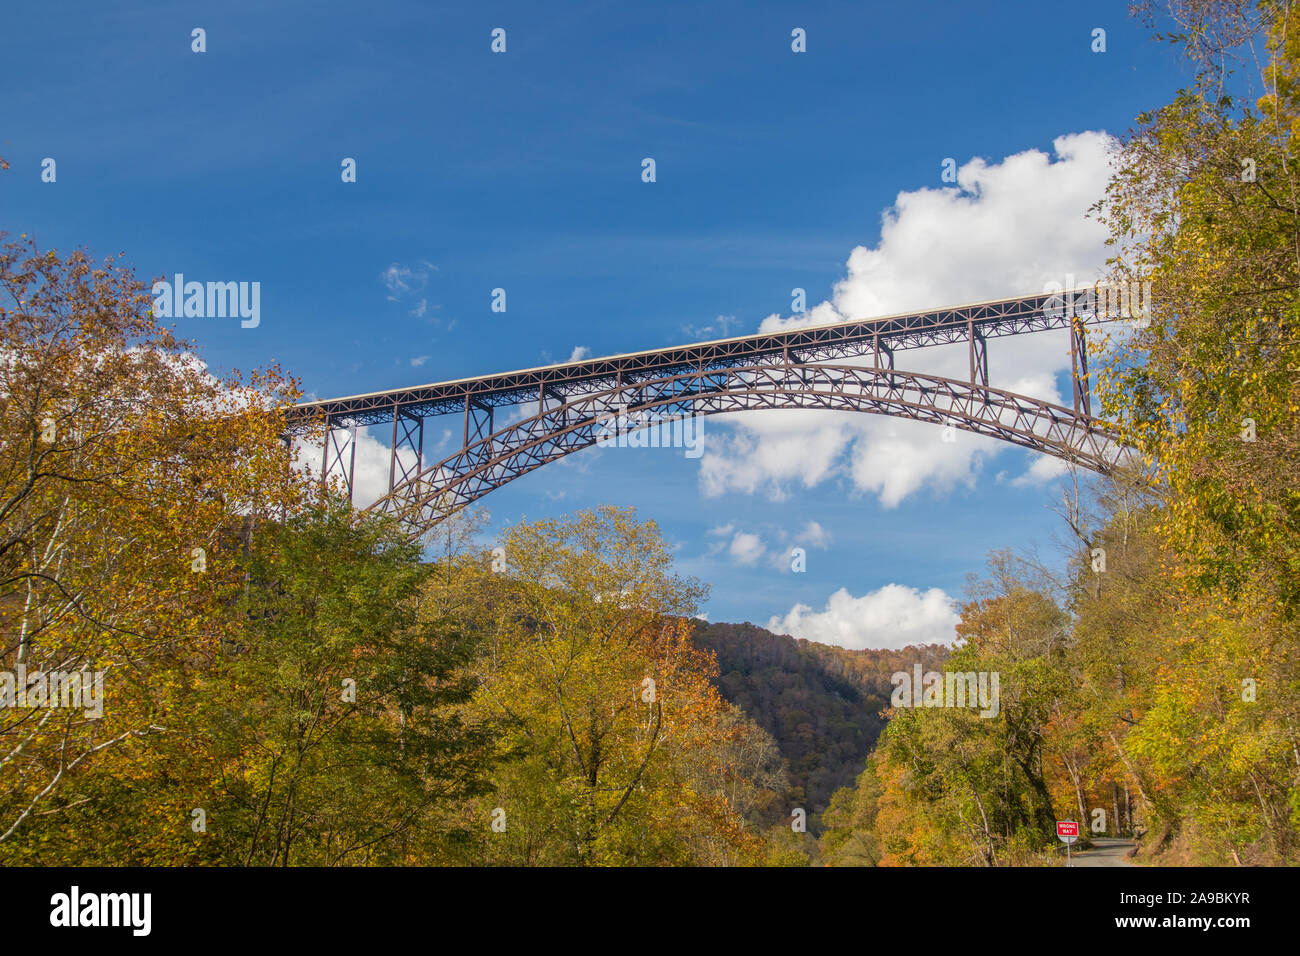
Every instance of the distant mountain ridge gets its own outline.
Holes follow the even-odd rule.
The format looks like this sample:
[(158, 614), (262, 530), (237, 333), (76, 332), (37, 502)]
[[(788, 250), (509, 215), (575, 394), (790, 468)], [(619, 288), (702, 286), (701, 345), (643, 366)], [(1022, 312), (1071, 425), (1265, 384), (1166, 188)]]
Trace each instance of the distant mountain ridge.
[(925, 669), (939, 669), (949, 650), (940, 644), (907, 647), (900, 650), (853, 650), (773, 633), (750, 623), (737, 624), (696, 621), (696, 645), (714, 652), (719, 664), (718, 689), (727, 700), (740, 707), (775, 739), (791, 774), (790, 806), (804, 806), (814, 827), (836, 789), (853, 784), (886, 722), (880, 713), (889, 706), (892, 674), (920, 662)]

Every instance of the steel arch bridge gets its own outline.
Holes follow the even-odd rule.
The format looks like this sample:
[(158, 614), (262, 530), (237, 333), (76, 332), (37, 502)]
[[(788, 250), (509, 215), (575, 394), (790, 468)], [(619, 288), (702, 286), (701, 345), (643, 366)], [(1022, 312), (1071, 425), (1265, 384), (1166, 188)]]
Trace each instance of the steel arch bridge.
[[(1085, 327), (1120, 317), (1094, 289), (1019, 297), (886, 317), (737, 337), (301, 404), (292, 409), (287, 422), (291, 433), (323, 427), (322, 482), (340, 473), (349, 497), (353, 497), (357, 428), (392, 423), (388, 493), (369, 507), (395, 514), (416, 538), (454, 512), (516, 478), (567, 455), (638, 427), (652, 415), (656, 425), (689, 417), (758, 409), (809, 408), (866, 412), (945, 425), (1019, 445), (1105, 475), (1114, 472), (1128, 454), (1110, 424), (1092, 416)], [(986, 343), (990, 338), (1069, 328), (1073, 406), (1067, 408), (989, 385)], [(960, 380), (907, 371), (894, 365), (897, 351), (965, 342), (969, 357), (969, 378)], [(462, 447), (444, 459), (425, 465), (423, 447), (425, 418), (460, 414)], [(523, 406), (522, 418), (497, 427), (496, 409)]]

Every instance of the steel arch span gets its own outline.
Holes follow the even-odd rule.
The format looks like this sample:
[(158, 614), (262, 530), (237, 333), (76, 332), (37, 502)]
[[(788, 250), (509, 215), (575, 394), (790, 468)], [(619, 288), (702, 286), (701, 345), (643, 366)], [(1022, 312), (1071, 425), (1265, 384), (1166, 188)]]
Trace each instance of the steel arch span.
[[(658, 423), (733, 412), (792, 408), (855, 411), (946, 425), (1048, 454), (1102, 474), (1113, 472), (1128, 453), (1109, 424), (1092, 416), (1085, 326), (1118, 318), (1099, 288), (992, 301), (882, 318), (784, 330), (295, 405), (288, 418), (290, 434), (323, 424), (322, 482), (341, 472), (348, 495), (353, 493), (357, 428), (392, 423), (388, 492), (370, 507), (399, 516), (413, 536), (422, 535), (445, 517), (499, 487), (550, 462), (624, 433), (622, 424), (653, 413)], [(1072, 409), (990, 386), (986, 351), (990, 338), (1068, 328), (1070, 333)], [(969, 354), (969, 379), (961, 380), (896, 369), (896, 351), (964, 342)], [(425, 417), (455, 413), (463, 417), (462, 443), (459, 451), (426, 468), (423, 453)], [(495, 425), (496, 408), (524, 406), (524, 418), (502, 427)]]
[(619, 386), (556, 405), (475, 440), (466, 447), (395, 486), (391, 492), (370, 507), (399, 516), (414, 536), (425, 532), (443, 518), (509, 482), (544, 465), (618, 435), (631, 433), (644, 413), (654, 413), (655, 425), (685, 418), (761, 409), (814, 409), (864, 412), (934, 423), (1001, 440), (1062, 459), (1098, 473), (1111, 473), (1126, 451), (1105, 424), (1058, 405), (992, 387), (894, 369), (840, 365), (759, 365), (712, 371), (699, 371)]

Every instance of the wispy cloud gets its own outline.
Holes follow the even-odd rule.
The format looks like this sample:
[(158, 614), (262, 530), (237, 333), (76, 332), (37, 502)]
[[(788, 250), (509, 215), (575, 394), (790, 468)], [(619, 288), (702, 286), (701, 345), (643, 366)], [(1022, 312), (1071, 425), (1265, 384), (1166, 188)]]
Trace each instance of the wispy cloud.
[(418, 296), (409, 314), (422, 318), (429, 309), (427, 298), (421, 294), (427, 286), (432, 275), (437, 271), (437, 267), (426, 261), (422, 260), (414, 266), (408, 266), (395, 261), (380, 273), (379, 278), (387, 293), (386, 298), (392, 302), (403, 302)]
[(735, 315), (718, 315), (712, 323), (702, 325), (698, 324), (686, 324), (681, 327), (684, 335), (694, 339), (721, 338), (729, 337), (732, 333), (732, 329), (740, 325)]

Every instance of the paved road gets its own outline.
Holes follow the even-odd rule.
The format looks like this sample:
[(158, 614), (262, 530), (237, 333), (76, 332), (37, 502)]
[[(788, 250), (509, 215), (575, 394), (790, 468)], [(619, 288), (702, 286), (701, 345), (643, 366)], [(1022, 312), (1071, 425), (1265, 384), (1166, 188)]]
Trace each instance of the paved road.
[(1130, 866), (1134, 864), (1124, 856), (1136, 845), (1131, 840), (1120, 838), (1096, 838), (1093, 842), (1094, 849), (1072, 854), (1071, 865), (1086, 867), (1099, 867)]

